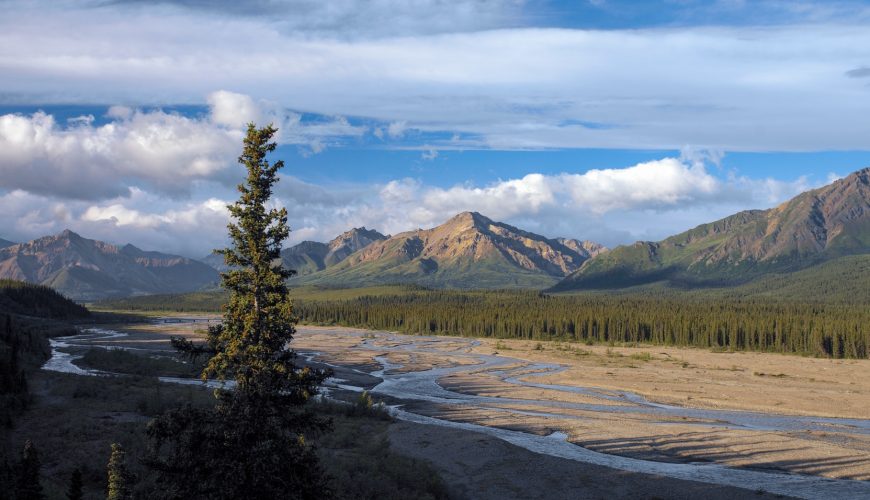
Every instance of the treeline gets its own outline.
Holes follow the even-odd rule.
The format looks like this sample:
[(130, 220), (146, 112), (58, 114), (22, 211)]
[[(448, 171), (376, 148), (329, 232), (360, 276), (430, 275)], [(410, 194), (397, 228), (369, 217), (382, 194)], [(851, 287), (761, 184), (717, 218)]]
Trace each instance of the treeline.
[(22, 350), (30, 351), (41, 346), (34, 346), (33, 337), (21, 335), (19, 331), (13, 328), (11, 315), (4, 315), (2, 331), (0, 331), (0, 426), (7, 428), (12, 426), (14, 415), (25, 409), (29, 401), (27, 378), (22, 363)]
[(0, 279), (0, 311), (17, 314), (56, 319), (68, 319), (86, 317), (89, 313), (85, 307), (70, 300), (49, 287), (8, 279)]
[(0, 280), (0, 428), (11, 427), (14, 417), (26, 408), (30, 400), (28, 389), (28, 373), (39, 368), (50, 354), (49, 337), (75, 334), (77, 329), (59, 320), (88, 316), (88, 309), (67, 299), (50, 288), (11, 280)]
[(773, 301), (761, 302), (755, 301), (672, 298), (638, 295), (606, 295), (550, 296), (533, 292), (482, 292), (428, 291), (392, 295), (366, 296), (343, 300), (296, 301), (296, 311), (304, 322), (391, 330), (416, 334), (439, 334), (464, 336), (606, 343), (650, 343), (663, 345), (806, 354), (833, 358), (867, 358), (870, 341), (870, 308), (859, 305), (837, 304), (810, 304)]
[[(571, 295), (547, 295), (531, 291), (437, 291), (418, 287), (394, 286), (365, 289), (296, 289), (292, 291), (296, 311), (303, 322), (392, 330), (408, 333), (608, 343), (645, 343), (736, 350), (779, 352), (841, 358), (868, 358), (870, 339), (870, 297), (855, 297), (853, 302), (822, 302), (757, 296), (750, 299), (716, 290), (681, 291), (648, 289), (644, 291)], [(225, 297), (219, 294), (196, 294), (138, 297), (102, 303), (101, 306), (118, 310), (147, 311), (202, 311), (221, 312)]]

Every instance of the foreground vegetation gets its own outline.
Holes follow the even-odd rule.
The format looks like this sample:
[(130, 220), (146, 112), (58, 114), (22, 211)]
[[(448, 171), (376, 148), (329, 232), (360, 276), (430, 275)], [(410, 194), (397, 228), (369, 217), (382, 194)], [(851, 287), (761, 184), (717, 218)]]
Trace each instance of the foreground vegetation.
[[(840, 358), (868, 358), (870, 341), (870, 308), (864, 303), (806, 301), (767, 297), (740, 298), (733, 290), (683, 291), (649, 288), (619, 293), (592, 293), (552, 296), (534, 292), (512, 291), (439, 291), (410, 286), (350, 290), (298, 289), (292, 291), (295, 309), (301, 320), (309, 324), (336, 325), (390, 330), (414, 334), (430, 334), (604, 343), (647, 343), (720, 349), (777, 352)], [(139, 311), (219, 311), (222, 298), (216, 294), (195, 294), (190, 301), (186, 296), (153, 296), (102, 303), (102, 307)]]
[[(132, 498), (155, 498), (158, 492), (154, 475), (141, 463), (147, 444), (145, 425), (149, 419), (181, 405), (204, 407), (213, 403), (212, 391), (199, 387), (159, 383), (155, 377), (166, 372), (121, 378), (91, 377), (38, 371), (29, 379), (33, 390), (37, 394), (29, 410), (19, 415), (13, 428), (0, 432), (0, 446), (8, 463), (14, 464), (20, 457), (25, 441), (31, 440), (39, 453), (42, 491), (46, 499), (65, 498), (74, 470), (80, 469), (83, 485), (83, 498), (106, 498), (107, 470), (112, 443), (121, 443), (126, 452)], [(437, 472), (427, 464), (407, 458), (392, 451), (386, 438), (391, 419), (376, 408), (366, 412), (364, 405), (312, 402), (311, 411), (332, 421), (332, 431), (308, 437), (325, 469), (326, 475), (338, 498), (362, 499), (447, 498), (446, 487)], [(128, 361), (123, 351), (105, 351), (118, 358), (100, 365), (106, 367)], [(137, 354), (129, 354), (145, 364), (148, 358)], [(0, 492), (12, 492), (0, 484)]]

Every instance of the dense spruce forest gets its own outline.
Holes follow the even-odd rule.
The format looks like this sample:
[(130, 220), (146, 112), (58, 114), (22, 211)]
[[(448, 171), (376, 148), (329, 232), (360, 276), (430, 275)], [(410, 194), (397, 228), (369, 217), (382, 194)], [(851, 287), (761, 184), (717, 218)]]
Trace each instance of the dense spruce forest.
[(639, 296), (627, 297), (588, 296), (562, 297), (531, 293), (503, 292), (497, 293), (431, 292), (393, 296), (366, 296), (350, 300), (318, 301), (300, 301), (296, 310), (307, 323), (332, 323), (414, 333), (445, 334), (467, 336), (609, 343), (651, 343), (665, 345), (807, 354), (840, 358), (867, 358), (870, 339), (870, 311), (864, 308), (846, 305), (813, 305), (790, 303), (698, 300), (692, 301)]
[(89, 314), (88, 310), (83, 306), (68, 299), (50, 287), (28, 283), (16, 280), (2, 279), (0, 283), (0, 308), (3, 312), (34, 317), (57, 319), (83, 318)]
[(0, 280), (0, 426), (9, 428), (13, 423), (15, 416), (26, 408), (30, 400), (28, 377), (29, 372), (37, 369), (47, 359), (50, 352), (48, 338), (53, 336), (75, 334), (75, 328), (62, 320), (85, 317), (89, 314), (87, 309), (65, 298), (50, 288), (11, 280)]
[[(439, 291), (410, 286), (339, 290), (294, 289), (295, 311), (303, 322), (311, 324), (330, 324), (388, 330), (410, 333), (602, 343), (646, 343), (719, 349), (776, 352), (839, 358), (867, 358), (870, 341), (870, 310), (865, 303), (819, 302), (758, 297), (743, 299), (732, 296), (724, 298), (713, 293), (679, 293), (653, 289), (617, 294), (595, 293), (553, 296), (529, 291)], [(103, 303), (102, 307), (143, 311), (220, 311), (221, 296), (214, 294), (196, 294), (189, 297), (183, 295), (143, 297)]]

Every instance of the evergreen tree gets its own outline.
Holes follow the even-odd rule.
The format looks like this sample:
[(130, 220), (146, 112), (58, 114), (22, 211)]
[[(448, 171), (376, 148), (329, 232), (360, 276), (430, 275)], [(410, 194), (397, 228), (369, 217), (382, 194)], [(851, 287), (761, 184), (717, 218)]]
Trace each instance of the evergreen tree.
[(80, 469), (76, 467), (71, 475), (69, 487), (65, 497), (69, 500), (83, 500), (83, 484), (82, 475)]
[(40, 473), (41, 465), (38, 457), (38, 453), (31, 440), (27, 440), (23, 448), (22, 459), (18, 466), (18, 478), (16, 492), (16, 500), (40, 500), (44, 498), (41, 483)]
[(317, 387), (329, 374), (324, 371), (299, 368), (295, 363), (296, 353), (288, 346), (295, 332), (295, 318), (285, 281), (293, 272), (282, 267), (280, 257), (281, 244), (289, 234), (286, 209), (267, 208), (278, 173), (284, 164), (279, 161), (270, 165), (265, 156), (277, 147), (271, 139), (277, 130), (271, 126), (259, 129), (250, 123), (239, 162), (247, 168), (247, 180), (239, 186), (240, 199), (228, 207), (234, 220), (228, 227), (233, 247), (219, 251), (232, 269), (222, 274), (222, 284), (230, 293), (222, 324), (210, 327), (205, 347), (176, 337), (172, 344), (190, 356), (211, 355), (202, 376), (228, 380), (228, 388), (216, 391), (217, 403), (213, 410), (188, 407), (168, 412), (149, 424), (150, 449), (146, 463), (158, 471), (158, 483), (169, 498), (323, 498), (330, 493), (313, 449), (305, 441), (305, 432), (325, 430), (327, 423), (304, 408), (304, 403), (317, 392)]
[(0, 491), (5, 492), (15, 492), (17, 483), (17, 478), (15, 469), (13, 465), (9, 463), (8, 459), (4, 459), (2, 463), (0, 463)]
[(107, 500), (128, 500), (132, 497), (130, 489), (130, 475), (127, 469), (126, 462), (126, 454), (120, 444), (114, 443), (111, 446), (111, 454), (107, 469), (108, 482), (107, 491)]

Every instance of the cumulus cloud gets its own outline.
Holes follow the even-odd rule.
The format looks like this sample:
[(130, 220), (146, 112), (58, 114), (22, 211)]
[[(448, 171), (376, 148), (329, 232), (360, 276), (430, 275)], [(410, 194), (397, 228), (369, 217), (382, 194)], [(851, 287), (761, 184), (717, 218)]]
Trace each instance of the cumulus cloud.
[[(398, 179), (379, 185), (321, 186), (283, 175), (276, 192), (275, 206), (287, 207), (292, 231), (289, 245), (306, 239), (326, 241), (351, 227), (364, 226), (393, 234), (411, 229), (432, 227), (463, 210), (477, 211), (495, 219), (552, 237), (571, 237), (597, 240), (611, 246), (639, 239), (658, 239), (747, 208), (771, 207), (815, 185), (803, 177), (788, 181), (727, 175), (723, 177), (713, 176), (702, 164), (676, 158), (665, 158), (623, 168), (551, 175), (536, 173), (479, 186), (464, 184), (447, 187), (432, 186), (415, 179)], [(118, 243), (132, 242), (138, 246), (197, 257), (225, 244), (226, 204), (237, 196), (230, 188), (199, 188), (193, 194), (191, 200), (168, 200), (161, 194), (133, 188), (127, 196), (99, 201), (69, 200), (17, 190), (0, 195), (0, 211), (6, 215), (0, 222), (0, 237), (21, 241), (71, 228), (86, 236)]]
[(251, 122), (262, 124), (264, 123), (261, 110), (251, 97), (246, 95), (222, 90), (208, 94), (207, 101), (211, 111), (211, 119), (216, 124), (234, 128), (237, 128)]
[(39, 111), (29, 116), (14, 114), (0, 115), (0, 187), (81, 199), (97, 199), (128, 194), (128, 179), (135, 179), (168, 192), (186, 190), (190, 181), (212, 177), (224, 167), (238, 140), (238, 133), (213, 127), (206, 122), (160, 111), (145, 112), (135, 111), (127, 117), (101, 126), (94, 126), (89, 122), (80, 122), (66, 129), (58, 125), (52, 116)]
[(543, 211), (560, 210), (590, 219), (615, 211), (680, 208), (719, 200), (729, 187), (709, 174), (701, 163), (693, 165), (674, 158), (667, 158), (620, 169), (591, 170), (581, 174), (566, 173), (555, 175), (529, 174), (521, 178), (499, 181), (483, 187), (459, 185), (448, 188), (427, 187), (408, 181), (393, 181), (383, 188), (380, 195), (387, 203), (415, 205), (420, 222), (434, 223), (462, 210), (476, 210), (498, 219), (537, 215)]
[(341, 116), (310, 123), (301, 121), (301, 115), (275, 106), (256, 103), (250, 96), (219, 90), (208, 95), (209, 113), (202, 117), (190, 117), (158, 110), (146, 111), (118, 106), (110, 107), (107, 116), (110, 122), (96, 126), (92, 116), (74, 118), (64, 127), (51, 115), (44, 113), (0, 115), (0, 188), (78, 199), (102, 199), (128, 195), (132, 185), (176, 196), (188, 196), (193, 182), (226, 179), (228, 167), (232, 166), (247, 122), (272, 123), (279, 127), (278, 142), (292, 144), (316, 153), (345, 137), (356, 137), (364, 134), (365, 128), (352, 125)]
[[(506, 179), (482, 186), (462, 184), (446, 188), (430, 186), (413, 179), (394, 180), (384, 184), (373, 197), (360, 192), (343, 195), (344, 205), (340, 210), (337, 205), (313, 210), (307, 205), (306, 237), (324, 240), (351, 226), (365, 225), (390, 233), (434, 226), (463, 210), (478, 211), (490, 217), (552, 237), (560, 236), (595, 239), (610, 245), (625, 243), (638, 239), (659, 239), (701, 223), (717, 219), (748, 207), (765, 208), (779, 203), (813, 186), (804, 177), (790, 182), (734, 176), (719, 178), (709, 173), (703, 164), (676, 158), (665, 158), (620, 169), (592, 170), (581, 174), (567, 173), (553, 175), (529, 174), (517, 179)], [(316, 212), (330, 215), (314, 216)]]

